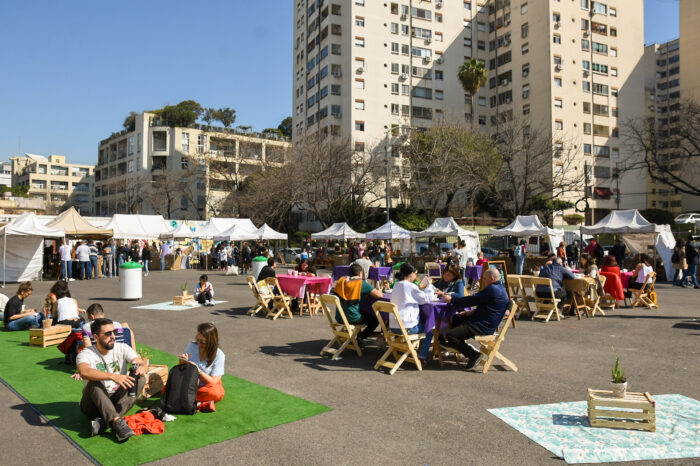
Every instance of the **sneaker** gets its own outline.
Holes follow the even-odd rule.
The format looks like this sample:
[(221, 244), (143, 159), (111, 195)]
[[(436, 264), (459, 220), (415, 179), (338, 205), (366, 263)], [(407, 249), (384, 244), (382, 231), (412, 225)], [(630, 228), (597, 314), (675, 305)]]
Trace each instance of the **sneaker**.
[(75, 281), (75, 279), (73, 278), (69, 278), (68, 281)]
[(465, 368), (465, 370), (469, 370), (475, 367), (481, 358), (481, 354), (482, 353), (478, 352), (477, 353), (473, 353), (468, 356), (467, 358), (467, 362)]
[(116, 437), (119, 442), (123, 442), (135, 434), (132, 429), (131, 429), (123, 418), (118, 418), (113, 424), (112, 429)]
[(103, 419), (98, 417), (98, 418), (93, 419), (91, 422), (90, 435), (93, 436), (99, 435), (107, 429), (107, 423)]

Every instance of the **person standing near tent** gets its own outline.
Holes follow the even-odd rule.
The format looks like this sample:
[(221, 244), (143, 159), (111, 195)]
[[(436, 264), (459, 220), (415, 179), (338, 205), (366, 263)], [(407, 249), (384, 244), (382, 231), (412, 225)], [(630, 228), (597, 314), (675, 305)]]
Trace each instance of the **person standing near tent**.
[(141, 258), (143, 266), (144, 272), (144, 276), (148, 277), (149, 273), (149, 267), (151, 259), (151, 251), (148, 242), (146, 241), (142, 249), (141, 254)]
[(573, 242), (566, 246), (565, 250), (566, 254), (567, 260), (568, 265), (572, 268), (576, 267), (578, 260), (579, 253), (578, 240), (574, 240)]
[(20, 284), (16, 295), (9, 299), (5, 307), (3, 317), (5, 329), (11, 331), (17, 331), (40, 327), (44, 318), (43, 314), (33, 309), (24, 309), (24, 300), (31, 295), (33, 290), (31, 282), (27, 281)]
[(88, 244), (90, 264), (91, 278), (96, 279), (99, 277), (98, 264), (98, 249), (93, 240), (89, 240)]
[(698, 251), (698, 245), (690, 234), (686, 243), (686, 259), (688, 263), (687, 275), (688, 279), (688, 284), (696, 289), (700, 289), (700, 285), (698, 283), (696, 275), (697, 275), (698, 265), (700, 262), (700, 254)]
[(514, 251), (515, 263), (516, 275), (522, 275), (525, 257), (525, 240), (521, 239), (519, 243), (515, 246)]
[(619, 266), (622, 267), (624, 262), (626, 247), (619, 239), (620, 238), (615, 238), (613, 247), (610, 253), (616, 258), (616, 261)]
[(110, 240), (106, 242), (103, 250), (104, 272), (105, 277), (112, 277), (114, 274), (114, 242), (111, 238)]
[(61, 261), (62, 269), (62, 279), (68, 281), (72, 281), (72, 257), (71, 255), (72, 249), (68, 241), (64, 241), (59, 248), (59, 253)]
[(91, 271), (90, 254), (90, 250), (85, 241), (78, 246), (76, 250), (77, 261), (78, 260), (80, 264), (80, 279), (90, 279)]
[(565, 242), (563, 240), (562, 243), (561, 241), (556, 249), (556, 253), (557, 257), (561, 258), (564, 265), (565, 264), (567, 263), (566, 246)]
[(673, 267), (675, 271), (673, 283), (677, 286), (685, 286), (685, 278), (688, 265), (686, 258), (685, 241), (679, 237), (673, 250), (672, 258), (671, 258)]

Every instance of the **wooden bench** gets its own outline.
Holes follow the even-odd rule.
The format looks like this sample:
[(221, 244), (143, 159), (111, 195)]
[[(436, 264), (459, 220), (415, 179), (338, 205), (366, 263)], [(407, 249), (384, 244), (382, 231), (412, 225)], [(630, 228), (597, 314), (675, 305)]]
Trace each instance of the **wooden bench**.
[(61, 344), (71, 333), (71, 325), (55, 325), (48, 328), (41, 328), (29, 329), (29, 346), (39, 346), (44, 347)]
[(625, 429), (642, 430), (654, 432), (656, 428), (655, 423), (655, 401), (648, 392), (644, 393), (627, 392), (624, 398), (619, 398), (612, 395), (612, 391), (606, 390), (596, 390), (588, 388), (588, 412), (589, 422), (592, 427), (603, 427)]
[(173, 305), (184, 305), (191, 302), (194, 302), (194, 296), (190, 294), (187, 295), (173, 296)]

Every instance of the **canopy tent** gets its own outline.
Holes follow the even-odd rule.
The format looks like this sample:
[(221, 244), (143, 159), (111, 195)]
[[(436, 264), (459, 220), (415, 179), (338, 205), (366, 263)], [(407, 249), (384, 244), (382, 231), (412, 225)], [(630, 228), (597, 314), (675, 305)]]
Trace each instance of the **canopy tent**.
[(137, 215), (115, 214), (109, 222), (104, 227), (105, 230), (113, 229), (113, 237), (116, 239), (149, 239), (153, 240), (158, 239), (161, 235), (170, 231), (171, 227), (161, 215)]
[(110, 229), (99, 228), (92, 225), (80, 215), (74, 207), (71, 207), (57, 216), (51, 221), (46, 224), (46, 228), (64, 230), (66, 235), (75, 238), (82, 238), (105, 239), (113, 236), (113, 231)]
[(184, 239), (199, 238), (199, 231), (191, 228), (185, 220), (180, 225), (174, 228), (166, 233), (160, 235), (160, 239), (177, 240)]
[(428, 228), (420, 232), (411, 233), (412, 238), (431, 237), (458, 237), (466, 243), (466, 256), (476, 262), (477, 253), (481, 250), (478, 232), (471, 230), (467, 230), (459, 226), (451, 216), (445, 218), (436, 218)]
[(209, 225), (215, 228), (217, 232), (223, 232), (229, 229), (234, 226), (239, 226), (239, 232), (243, 231), (252, 232), (256, 231), (257, 229), (253, 223), (249, 218), (222, 218), (214, 217), (210, 219)]
[(210, 222), (205, 225), (197, 229), (197, 234), (199, 238), (206, 239), (212, 239), (216, 235), (221, 232)]
[(666, 231), (670, 231), (670, 227), (666, 225), (657, 225), (649, 222), (635, 209), (629, 210), (616, 210), (612, 211), (600, 221), (592, 226), (585, 226), (581, 227), (581, 232), (593, 235), (607, 233), (613, 234), (632, 233), (660, 233)]
[(517, 216), (513, 222), (504, 228), (498, 229), (490, 229), (488, 233), (492, 236), (513, 236), (520, 237), (543, 236), (548, 236), (550, 244), (551, 251), (554, 251), (559, 244), (564, 240), (565, 232), (560, 229), (553, 229), (542, 225), (539, 219), (536, 215), (530, 215), (528, 216)]
[(401, 227), (392, 221), (389, 221), (380, 227), (365, 234), (367, 239), (408, 239), (412, 237), (412, 232)]
[(285, 233), (278, 232), (270, 227), (265, 223), (260, 228), (256, 230), (257, 238), (264, 240), (288, 240), (288, 235)]
[(212, 236), (213, 241), (241, 241), (254, 240), (260, 238), (257, 232), (257, 228), (255, 231), (248, 231), (245, 227), (238, 225), (233, 224), (231, 227), (224, 231), (217, 233)]
[(18, 282), (36, 279), (42, 268), (43, 244), (44, 238), (62, 238), (66, 235), (63, 230), (43, 226), (35, 214), (30, 212), (21, 215), (0, 229), (0, 247), (2, 248), (3, 260), (2, 274), (3, 286), (7, 281)]
[(315, 240), (340, 240), (344, 241), (348, 239), (361, 239), (365, 238), (365, 235), (354, 230), (345, 223), (335, 223), (326, 229), (320, 232), (312, 234), (311, 238)]

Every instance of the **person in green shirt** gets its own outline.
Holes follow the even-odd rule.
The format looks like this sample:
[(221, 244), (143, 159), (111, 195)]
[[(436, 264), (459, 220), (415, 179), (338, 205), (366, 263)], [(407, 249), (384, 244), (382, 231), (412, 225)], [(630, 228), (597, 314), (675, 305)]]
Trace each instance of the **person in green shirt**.
[[(358, 341), (361, 345), (363, 340), (370, 336), (375, 330), (379, 324), (378, 320), (374, 314), (364, 314), (360, 312), (360, 301), (368, 295), (378, 299), (383, 297), (382, 292), (374, 287), (362, 278), (363, 272), (362, 267), (358, 264), (352, 264), (349, 269), (349, 276), (340, 278), (334, 287), (333, 294), (339, 297), (340, 302), (347, 319), (350, 324), (365, 324), (366, 326), (358, 336)], [(342, 319), (338, 312), (336, 312), (336, 321), (342, 324)]]

